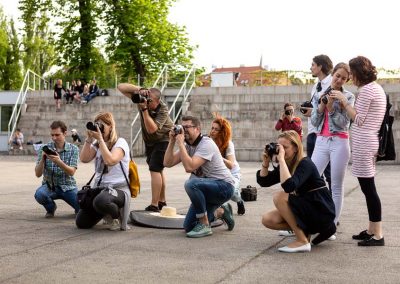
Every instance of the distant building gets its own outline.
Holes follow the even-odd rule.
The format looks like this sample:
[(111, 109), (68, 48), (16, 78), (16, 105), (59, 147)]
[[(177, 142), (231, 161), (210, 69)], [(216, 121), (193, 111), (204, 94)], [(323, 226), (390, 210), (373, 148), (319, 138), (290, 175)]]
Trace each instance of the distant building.
[(218, 68), (213, 69), (211, 73), (203, 75), (199, 77), (199, 81), (201, 82), (200, 86), (207, 87), (221, 87), (244, 86), (257, 86), (280, 85), (292, 85), (291, 81), (288, 75), (288, 71), (270, 71), (260, 66), (250, 66), (248, 67), (242, 66), (238, 67), (234, 67)]

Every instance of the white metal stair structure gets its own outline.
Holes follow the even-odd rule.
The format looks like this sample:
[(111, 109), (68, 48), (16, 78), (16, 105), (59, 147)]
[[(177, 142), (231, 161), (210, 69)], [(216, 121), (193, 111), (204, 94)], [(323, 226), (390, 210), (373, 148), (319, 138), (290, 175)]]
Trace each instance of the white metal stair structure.
[(42, 90), (49, 86), (49, 82), (39, 75), (29, 69), (28, 69), (26, 73), (15, 104), (8, 124), (8, 139), (10, 139), (16, 130), (18, 121), (21, 114), (22, 109), (25, 105), (26, 98), (28, 91)]
[[(192, 90), (195, 85), (195, 73), (196, 69), (193, 65), (186, 72), (185, 76), (185, 80), (182, 82), (169, 82), (174, 84), (178, 83), (181, 84), (178, 92), (171, 106), (169, 106), (169, 112), (170, 116), (174, 123), (175, 123), (181, 114), (182, 113), (183, 105), (187, 100)], [(162, 94), (168, 86), (168, 70), (169, 64), (166, 64), (160, 73), (153, 85), (154, 88), (158, 88)], [(138, 140), (141, 133), (140, 121), (138, 112), (131, 124), (131, 136), (130, 147), (132, 150)], [(180, 106), (176, 105), (180, 102)], [(134, 133), (136, 130), (136, 134)]]

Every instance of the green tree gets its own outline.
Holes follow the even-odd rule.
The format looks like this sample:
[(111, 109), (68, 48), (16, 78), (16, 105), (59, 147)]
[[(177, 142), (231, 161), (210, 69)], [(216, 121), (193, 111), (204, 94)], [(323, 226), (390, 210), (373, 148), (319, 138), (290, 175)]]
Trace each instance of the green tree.
[(19, 0), (19, 9), (21, 12), (21, 19), (24, 24), (23, 29), (23, 37), (22, 41), (23, 49), (22, 62), (23, 60), (24, 71), (29, 69), (41, 75), (47, 71), (54, 64), (55, 60), (54, 35), (49, 28), (50, 24), (50, 10), (52, 6), (52, 0)]
[(20, 42), (14, 25), (14, 21), (12, 19), (9, 21), (8, 32), (8, 39), (9, 47), (7, 51), (6, 62), (6, 67), (4, 73), (4, 90), (16, 90), (20, 88), (22, 83), (22, 78), (20, 62), (20, 52), (19, 48)]
[(4, 74), (6, 66), (6, 62), (7, 54), (9, 47), (7, 28), (7, 22), (5, 17), (3, 13), (2, 7), (0, 5), (0, 88), (4, 90)]
[(177, 64), (185, 64), (189, 63), (193, 57), (192, 54), (194, 48), (190, 45), (185, 28), (168, 22), (167, 18), (170, 7), (175, 0), (103, 0), (105, 4), (102, 18), (105, 22), (105, 27), (104, 31), (107, 36), (106, 41), (107, 45), (106, 50), (112, 62), (116, 63), (121, 71), (124, 80), (136, 79), (136, 75), (140, 75), (141, 80), (140, 84), (143, 85), (144, 78), (154, 76), (166, 63)]
[(96, 77), (96, 70), (95, 68), (98, 63), (99, 57), (95, 47), (96, 42), (99, 36), (99, 30), (96, 24), (100, 10), (101, 1), (87, 0), (55, 0), (55, 4), (53, 10), (53, 16), (59, 19), (57, 26), (61, 28), (61, 32), (57, 44), (57, 50), (59, 53), (58, 61), (59, 65), (66, 65), (70, 71), (75, 74), (80, 78), (87, 80)]
[(21, 87), (22, 79), (20, 68), (19, 41), (17, 33), (15, 29), (13, 20), (8, 20), (3, 14), (1, 7), (0, 8), (0, 88), (6, 90), (15, 90)]

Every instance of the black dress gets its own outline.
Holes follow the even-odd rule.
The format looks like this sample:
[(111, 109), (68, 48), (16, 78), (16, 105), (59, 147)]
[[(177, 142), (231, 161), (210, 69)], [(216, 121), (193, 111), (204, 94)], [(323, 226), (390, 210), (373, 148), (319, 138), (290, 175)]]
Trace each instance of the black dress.
[[(325, 181), (321, 178), (315, 165), (309, 158), (306, 157), (301, 160), (292, 177), (288, 179), (281, 185), (285, 192), (289, 193), (289, 205), (296, 219), (297, 225), (307, 234), (313, 234), (323, 232), (326, 228), (334, 226), (335, 208), (333, 200), (330, 192), (326, 186)], [(257, 181), (260, 186), (265, 187), (271, 186), (280, 182), (280, 172), (279, 167), (269, 172), (266, 177), (260, 177), (260, 171), (257, 172)], [(318, 190), (313, 190), (318, 188)]]

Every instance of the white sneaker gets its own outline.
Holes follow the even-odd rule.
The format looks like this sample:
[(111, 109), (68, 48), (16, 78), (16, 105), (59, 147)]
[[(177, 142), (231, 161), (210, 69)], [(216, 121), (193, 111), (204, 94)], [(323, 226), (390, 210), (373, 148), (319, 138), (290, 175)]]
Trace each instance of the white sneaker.
[(112, 217), (109, 215), (105, 216), (103, 218), (103, 225), (111, 225), (113, 221)]
[(121, 230), (121, 228), (120, 223), (118, 219), (113, 219), (112, 223), (110, 225), (109, 230), (114, 231)]
[(278, 233), (279, 236), (284, 236), (286, 237), (295, 236), (294, 232), (290, 230), (280, 230)]
[(337, 238), (335, 234), (331, 236), (327, 239), (331, 241), (337, 240), (335, 239)]

